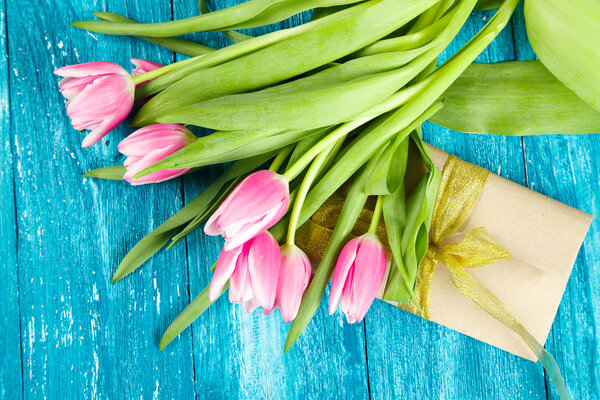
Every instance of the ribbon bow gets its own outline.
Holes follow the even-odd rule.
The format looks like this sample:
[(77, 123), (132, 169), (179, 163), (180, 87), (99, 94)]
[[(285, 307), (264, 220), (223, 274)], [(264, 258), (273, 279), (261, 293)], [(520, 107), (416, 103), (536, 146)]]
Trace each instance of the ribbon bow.
[[(437, 199), (434, 209), (430, 233), (430, 245), (420, 267), (415, 289), (415, 295), (422, 311), (421, 315), (429, 320), (431, 311), (430, 298), (432, 278), (438, 263), (444, 264), (449, 269), (452, 282), (456, 288), (491, 316), (519, 335), (536, 355), (556, 387), (561, 399), (568, 399), (568, 394), (559, 369), (554, 359), (512, 314), (496, 296), (466, 272), (465, 268), (476, 268), (492, 264), (511, 257), (508, 251), (493, 242), (484, 227), (473, 228), (459, 243), (444, 244), (449, 237), (459, 229), (467, 218), (485, 184), (490, 172), (451, 155), (446, 163), (441, 180)], [(415, 305), (410, 303), (408, 311), (419, 314)]]

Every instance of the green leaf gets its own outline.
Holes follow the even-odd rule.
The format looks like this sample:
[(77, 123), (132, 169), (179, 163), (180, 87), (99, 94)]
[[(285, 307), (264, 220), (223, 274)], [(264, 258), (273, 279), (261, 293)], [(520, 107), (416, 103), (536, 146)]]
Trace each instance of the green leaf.
[(101, 33), (119, 35), (143, 35), (151, 37), (166, 37), (183, 35), (188, 33), (250, 28), (278, 22), (294, 15), (313, 8), (355, 3), (360, 0), (306, 0), (302, 1), (292, 0), (252, 0), (246, 2), (197, 16), (168, 22), (158, 23), (139, 24), (139, 26), (130, 26), (126, 23), (95, 21), (79, 21), (71, 24), (75, 27), (86, 30)]
[(343, 64), (339, 64), (310, 76), (277, 86), (254, 92), (224, 96), (181, 108), (171, 113), (158, 117), (158, 122), (189, 124), (224, 130), (255, 129), (266, 126), (276, 129), (307, 129), (337, 124), (351, 119), (379, 104), (413, 79), (428, 65), (435, 60), (440, 53), (451, 41), (468, 15), (472, 5), (467, 2), (454, 9), (442, 32), (429, 44), (413, 49), (376, 54), (351, 60)]
[(409, 139), (405, 137), (401, 138), (399, 137), (388, 145), (378, 158), (377, 164), (373, 171), (365, 189), (369, 195), (386, 195), (391, 194), (397, 191), (399, 186), (403, 183), (408, 155), (408, 149)]
[(406, 305), (410, 299), (410, 292), (412, 288), (411, 282), (408, 281), (408, 276), (403, 261), (401, 242), (402, 235), (404, 231), (405, 221), (405, 192), (403, 184), (394, 194), (383, 196), (383, 210), (388, 240), (393, 256), (390, 272), (383, 297), (383, 300), (390, 301), (395, 301)]
[(84, 177), (96, 178), (108, 180), (123, 180), (123, 176), (126, 172), (125, 166), (121, 165), (115, 165), (117, 166), (112, 166), (90, 170), (82, 175)]
[[(166, 346), (184, 330), (207, 309), (213, 302), (208, 301), (209, 288), (208, 284), (203, 291), (198, 295), (194, 299), (174, 321), (169, 326), (161, 338), (159, 346), (159, 350), (163, 350)], [(220, 295), (222, 295), (229, 287), (229, 281), (227, 281)]]
[(431, 121), (451, 129), (462, 132), (513, 135), (554, 134), (559, 133), (570, 134), (593, 133), (600, 132), (600, 112), (587, 104), (560, 82), (538, 61), (520, 61), (492, 64), (471, 64), (444, 94), (444, 108), (432, 117)]
[[(262, 88), (305, 73), (347, 55), (388, 34), (409, 21), (435, 2), (435, 0), (424, 0), (417, 2), (410, 0), (371, 0), (330, 16), (302, 25), (305, 29), (299, 33), (267, 47), (214, 67), (190, 74), (151, 99), (140, 111), (134, 120), (135, 124), (147, 123), (169, 114), (183, 107), (225, 95)], [(240, 46), (251, 43), (268, 35), (242, 42), (233, 46)], [(296, 58), (297, 54), (304, 54)]]
[(252, 36), (246, 35), (236, 31), (232, 30), (227, 30), (229, 31), (224, 31), (224, 33), (229, 40), (234, 44), (242, 42), (253, 38)]
[[(135, 36), (138, 38), (155, 44), (181, 54), (192, 56), (196, 56), (209, 53), (215, 51), (213, 48), (184, 39), (171, 37), (161, 38), (154, 38), (143, 36)], [(136, 21), (115, 13), (107, 12), (98, 12), (93, 15), (104, 21), (118, 22), (137, 23)]]
[(524, 10), (528, 37), (532, 47), (543, 64), (563, 83), (585, 101), (600, 111), (600, 80), (598, 76), (600, 65), (600, 47), (598, 43), (600, 36), (600, 2), (596, 0), (525, 0)]
[(226, 137), (228, 132), (224, 132), (218, 137), (224, 137), (223, 141), (215, 140), (210, 142), (216, 145), (208, 147), (204, 144), (200, 146), (196, 145), (197, 141), (189, 145), (158, 162), (136, 175), (138, 177), (146, 175), (152, 172), (164, 169), (175, 169), (180, 168), (184, 165), (197, 167), (247, 158), (270, 152), (279, 149), (303, 139), (323, 132), (330, 128), (320, 128), (316, 129), (299, 131), (286, 131), (275, 134), (271, 131), (265, 132), (256, 131), (256, 136), (253, 131), (248, 133), (239, 144), (228, 150), (231, 142)]
[(476, 6), (477, 11), (478, 10), (484, 10), (495, 9), (499, 8), (502, 4), (504, 0), (479, 0)]

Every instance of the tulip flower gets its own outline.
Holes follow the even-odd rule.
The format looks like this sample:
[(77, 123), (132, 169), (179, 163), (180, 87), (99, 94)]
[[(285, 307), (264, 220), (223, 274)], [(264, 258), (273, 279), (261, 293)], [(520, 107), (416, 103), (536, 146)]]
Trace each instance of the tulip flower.
[(162, 182), (179, 176), (189, 171), (189, 168), (157, 171), (137, 179), (132, 179), (136, 174), (180, 149), (192, 142), (197, 138), (186, 128), (177, 124), (154, 124), (137, 130), (119, 143), (118, 150), (127, 157), (124, 163), (127, 171), (122, 178), (133, 185)]
[(125, 119), (133, 107), (135, 85), (130, 75), (119, 65), (109, 62), (90, 62), (81, 64), (62, 67), (56, 70), (55, 74), (64, 78), (58, 84), (64, 97), (68, 99), (66, 109), (74, 128), (78, 130), (88, 130), (92, 131), (83, 139), (82, 147), (88, 147), (96, 143)]
[(221, 235), (226, 239), (224, 250), (232, 250), (260, 233), (270, 228), (281, 219), (286, 212), (289, 204), (289, 185), (285, 177), (269, 170), (261, 170), (248, 176), (232, 191), (206, 223), (204, 230), (206, 234), (214, 236)]
[(291, 322), (296, 316), (303, 296), (310, 281), (312, 276), (312, 266), (310, 261), (304, 252), (294, 245), (284, 245), (281, 249), (281, 268), (277, 287), (276, 304), (280, 309), (284, 322)]
[(209, 301), (214, 301), (220, 294), (228, 278), (230, 282), (229, 293), (229, 300), (233, 303), (241, 303), (248, 313), (258, 306), (262, 306), (265, 313), (271, 312), (275, 306), (278, 280), (281, 262), (281, 253), (278, 243), (272, 235), (265, 231), (241, 245), (230, 250), (223, 248), (218, 260), (209, 288)]
[(339, 255), (333, 275), (329, 304), (329, 314), (333, 314), (341, 301), (342, 309), (349, 323), (360, 322), (373, 302), (379, 290), (385, 276), (387, 261), (385, 250), (376, 235), (371, 232), (347, 242)]

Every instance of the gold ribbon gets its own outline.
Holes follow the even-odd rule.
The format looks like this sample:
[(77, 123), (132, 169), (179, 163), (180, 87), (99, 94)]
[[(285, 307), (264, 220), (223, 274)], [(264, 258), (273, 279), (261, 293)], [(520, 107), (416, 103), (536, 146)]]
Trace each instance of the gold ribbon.
[[(513, 315), (502, 302), (490, 291), (466, 272), (465, 268), (476, 268), (492, 264), (510, 258), (509, 252), (494, 243), (483, 227), (473, 229), (458, 243), (444, 244), (449, 237), (460, 228), (468, 216), (484, 186), (490, 172), (450, 155), (444, 169), (434, 210), (430, 232), (430, 246), (420, 266), (415, 289), (415, 294), (425, 318), (429, 320), (431, 313), (431, 284), (436, 265), (441, 262), (449, 269), (452, 282), (457, 289), (495, 319), (520, 336), (535, 354), (549, 375), (562, 399), (568, 399), (568, 394), (559, 369), (554, 359)], [(401, 307), (414, 313), (418, 313), (413, 303)]]

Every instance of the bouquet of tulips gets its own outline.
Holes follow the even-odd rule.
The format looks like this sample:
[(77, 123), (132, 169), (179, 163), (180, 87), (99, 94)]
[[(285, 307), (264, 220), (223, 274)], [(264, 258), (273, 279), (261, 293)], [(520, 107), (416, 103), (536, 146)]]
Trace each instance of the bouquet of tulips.
[[(127, 276), (171, 240), (169, 248), (203, 223), (206, 235), (221, 235), (226, 241), (214, 268), (212, 281), (168, 328), (160, 343), (162, 349), (227, 289), (230, 302), (239, 303), (249, 312), (260, 306), (266, 314), (279, 307), (284, 321), (293, 321), (286, 344), (286, 352), (308, 324), (319, 304), (329, 280), (333, 279), (329, 303), (330, 314), (340, 305), (350, 323), (361, 321), (380, 289), (390, 264), (383, 299), (405, 304), (410, 303), (419, 266), (428, 246), (428, 235), (440, 177), (421, 138), (420, 125), (427, 120), (464, 132), (518, 135), (562, 133), (590, 133), (600, 131), (600, 50), (594, 40), (600, 38), (600, 6), (596, 0), (524, 0), (528, 35), (540, 61), (502, 63), (493, 65), (471, 64), (509, 22), (518, 0), (253, 0), (210, 13), (200, 1), (201, 16), (176, 21), (144, 24), (106, 11), (95, 14), (101, 21), (74, 22), (73, 26), (95, 32), (138, 37), (192, 57), (166, 66), (143, 60), (132, 60), (136, 67), (130, 74), (111, 62), (94, 62), (59, 68), (55, 73), (63, 77), (60, 85), (74, 129), (91, 131), (82, 142), (84, 147), (95, 144), (126, 118), (137, 103), (142, 106), (134, 115), (133, 126), (141, 127), (119, 143), (118, 150), (126, 156), (123, 165), (91, 170), (85, 176), (125, 180), (134, 185), (165, 181), (212, 164), (229, 163), (224, 173), (207, 189), (142, 240), (125, 256), (112, 282)], [(294, 244), (296, 231), (343, 185), (347, 193), (338, 221), (314, 276), (308, 256)], [(496, 9), (495, 15), (472, 39), (448, 60), (438, 66), (438, 56), (452, 41), (475, 9)], [(254, 38), (236, 30), (271, 24), (314, 8), (311, 22)], [(217, 50), (174, 36), (203, 31), (224, 31), (233, 45)], [(408, 154), (412, 146), (428, 169), (413, 189), (405, 184)], [(366, 234), (348, 241), (350, 233), (370, 195), (376, 198), (371, 224)], [(389, 258), (377, 233), (381, 218), (385, 224)], [(213, 133), (198, 138), (188, 129), (189, 125), (212, 129)]]

